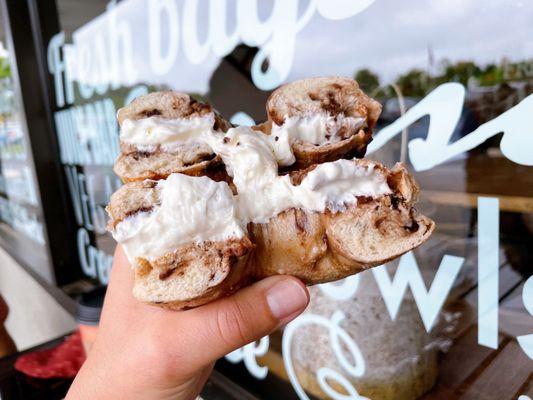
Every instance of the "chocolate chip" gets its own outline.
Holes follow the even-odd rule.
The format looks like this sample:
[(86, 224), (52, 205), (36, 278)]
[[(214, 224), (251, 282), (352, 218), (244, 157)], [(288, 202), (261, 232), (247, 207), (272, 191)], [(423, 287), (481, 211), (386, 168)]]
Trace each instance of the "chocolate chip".
[(190, 105), (191, 110), (192, 110), (191, 114), (195, 112), (200, 115), (211, 112), (211, 108), (208, 104), (202, 103), (198, 101), (195, 99), (191, 98)]
[(131, 211), (126, 212), (125, 214), (125, 218), (130, 217), (139, 213), (145, 212), (149, 212), (154, 208), (152, 207), (141, 207), (141, 208)]
[(137, 151), (130, 154), (130, 155), (133, 159), (137, 161), (141, 158), (146, 158), (148, 157), (153, 153), (141, 151)]
[(159, 278), (160, 280), (164, 280), (168, 279), (177, 268), (176, 266), (176, 268), (172, 268), (166, 271), (162, 272), (159, 274)]
[(395, 196), (391, 196), (390, 198), (393, 209), (398, 210), (398, 205), (399, 207), (400, 200), (399, 198)]
[(419, 228), (419, 224), (415, 221), (413, 220), (410, 226), (404, 226), (404, 230), (405, 229), (412, 233), (417, 232)]
[(159, 110), (157, 109), (153, 109), (151, 110), (145, 110), (139, 113), (139, 116), (146, 117), (148, 117), (160, 115), (163, 113)]
[(333, 115), (335, 115), (339, 114), (342, 110), (340, 103), (336, 100), (334, 92), (328, 92), (327, 95), (327, 99), (323, 100), (321, 105), (323, 109)]
[(357, 196), (357, 201), (360, 205), (369, 203), (373, 201), (373, 197), (369, 196)]

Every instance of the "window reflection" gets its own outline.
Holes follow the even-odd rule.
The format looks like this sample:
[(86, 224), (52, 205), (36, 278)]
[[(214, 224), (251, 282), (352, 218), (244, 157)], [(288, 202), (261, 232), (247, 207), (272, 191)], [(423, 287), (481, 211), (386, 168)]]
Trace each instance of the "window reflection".
[[(364, 2), (300, 2), (295, 19), (278, 20), (283, 40), (268, 30), (281, 14), (273, 11), (299, 2), (257, 2), (259, 16), (247, 35), (242, 33), (247, 22), (236, 17), (240, 1), (228, 1), (216, 25), (218, 36), (210, 33), (215, 23), (209, 19), (210, 1), (154, 3), (141, 0), (126, 0), (116, 3), (96, 2), (69, 13), (66, 0), (57, 1), (65, 35), (47, 49), (57, 59), (49, 68), (64, 67), (55, 86), (65, 103), (56, 102), (56, 126), (69, 188), (79, 210), (78, 229), (86, 275), (105, 281), (115, 244), (100, 223), (109, 195), (120, 185), (112, 171), (112, 160), (96, 150), (98, 135), (107, 135), (106, 150), (116, 148), (118, 129), (113, 114), (133, 97), (148, 91), (167, 89), (186, 91), (211, 103), (227, 118), (259, 122), (265, 119), (264, 105), (272, 88), (283, 82), (311, 76), (340, 74), (356, 78), (363, 89), (384, 104), (377, 131), (385, 129), (443, 85), (457, 82), (465, 91), (457, 121), (450, 130), (449, 144), (466, 138), (470, 133), (515, 107), (533, 94), (532, 8), (519, 1), (456, 0), (424, 2), (408, 0), (398, 4), (380, 0)], [(358, 345), (367, 365), (364, 376), (350, 376), (331, 349), (329, 331), (317, 325), (294, 333), (292, 361), (302, 388), (320, 398), (327, 398), (316, 374), (324, 366), (340, 374), (363, 395), (373, 399), (430, 397), (453, 398), (466, 392), (473, 398), (515, 398), (517, 388), (529, 388), (524, 370), (530, 370), (531, 362), (513, 340), (517, 336), (533, 332), (533, 325), (521, 299), (523, 284), (532, 274), (533, 202), (533, 167), (510, 160), (500, 149), (501, 133), (426, 170), (419, 169), (414, 173), (422, 189), (419, 210), (436, 221), (438, 229), (430, 241), (410, 255), (428, 290), (448, 255), (460, 259), (460, 267), (438, 312), (436, 325), (428, 332), (411, 289), (407, 290), (396, 319), (391, 316), (384, 297), (391, 294), (381, 289), (373, 271), (361, 273), (359, 287), (350, 297), (337, 300), (318, 288), (313, 288), (312, 303), (307, 313), (329, 319), (338, 310), (347, 318), (338, 323)], [(479, 344), (479, 303), (479, 250), (481, 233), (500, 238), (496, 246), (499, 287), (493, 295), (500, 315), (496, 351)], [(262, 398), (271, 398), (274, 389), (278, 398), (294, 398), (282, 355), (283, 330), (270, 338), (269, 352), (257, 362), (270, 370), (264, 382), (244, 376), (242, 364), (230, 367), (222, 363), (219, 368)], [(408, 143), (427, 138), (431, 118), (426, 115), (407, 125), (369, 157), (391, 165), (400, 160), (416, 170)], [(499, 229), (480, 233), (480, 198), (496, 198), (500, 207), (490, 216), (499, 219)], [(74, 47), (79, 51), (73, 58), (72, 82), (67, 81), (65, 54)], [(183, 19), (185, 6), (195, 3), (200, 7), (197, 21)], [(383, 267), (391, 280), (398, 274), (400, 260)], [(112, 38), (107, 22), (112, 18), (121, 34)], [(191, 48), (207, 42), (207, 51), (195, 53)], [(512, 29), (497, 29), (504, 21), (512, 21)], [(437, 111), (447, 112), (452, 102), (444, 102)], [(530, 135), (531, 126), (525, 124), (524, 135)], [(438, 160), (442, 154), (425, 154)], [(329, 386), (343, 393), (341, 385)], [(322, 5), (306, 13), (313, 4)], [(503, 363), (511, 357), (515, 363)], [(90, 198), (85, 205), (80, 198)]]

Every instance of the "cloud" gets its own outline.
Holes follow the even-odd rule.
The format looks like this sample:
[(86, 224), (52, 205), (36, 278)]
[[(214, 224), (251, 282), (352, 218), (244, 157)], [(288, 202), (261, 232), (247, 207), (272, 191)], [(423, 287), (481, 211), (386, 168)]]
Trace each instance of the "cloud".
[(533, 7), (525, 7), (521, 1), (501, 0), (436, 0), (432, 1), (404, 0), (400, 2), (389, 0), (378, 0), (364, 12), (349, 19), (341, 21), (328, 21), (316, 15), (308, 26), (301, 31), (297, 38), (295, 59), (289, 80), (310, 74), (321, 75), (334, 73), (351, 76), (361, 67), (369, 67), (380, 74), (385, 81), (390, 81), (412, 67), (427, 68), (428, 46), (432, 48), (437, 60), (445, 58), (451, 61), (472, 60), (481, 64), (500, 62), (503, 57), (513, 60), (525, 60), (533, 57)]
[[(436, 60), (447, 59), (451, 61), (472, 60), (480, 64), (500, 62), (504, 57), (511, 60), (525, 60), (533, 58), (533, 7), (524, 6), (524, 0), (375, 0), (370, 6), (354, 16), (331, 21), (316, 13), (297, 35), (292, 61), (290, 49), (283, 55), (290, 65), (288, 80), (311, 76), (335, 74), (353, 76), (357, 70), (366, 67), (378, 73), (384, 83), (391, 82), (399, 75), (413, 68), (427, 69), (429, 47), (432, 51)], [(115, 60), (128, 73), (116, 74), (121, 83), (130, 84), (134, 81), (171, 87), (180, 90), (204, 93), (209, 89), (209, 79), (224, 54), (215, 55), (212, 48), (193, 65), (186, 55), (185, 48), (193, 40), (203, 43), (212, 25), (205, 7), (219, 0), (186, 3), (178, 0), (164, 4), (177, 6), (157, 24), (152, 24), (153, 36), (148, 33), (148, 16), (154, 4), (147, 0), (130, 0), (116, 3), (117, 21), (128, 22), (130, 35), (129, 56)], [(87, 44), (92, 52), (87, 63), (80, 62), (81, 66), (94, 69), (96, 73), (86, 75), (107, 78), (106, 73), (114, 70), (110, 62), (113, 49), (108, 30), (121, 24), (108, 22), (103, 15), (77, 30), (73, 37)], [(157, 76), (153, 71), (158, 64), (152, 53), (166, 54), (172, 40), (178, 44), (173, 63), (165, 73)], [(271, 13), (281, 5), (286, 6), (285, 0), (239, 0), (259, 5), (259, 20), (267, 24)], [(228, 2), (225, 15), (215, 15), (216, 20), (227, 18), (227, 30), (231, 32), (236, 20), (236, 1)], [(200, 8), (196, 19), (184, 18), (183, 4), (195, 4)], [(319, 0), (322, 7), (333, 6), (357, 0)], [(310, 5), (310, 0), (299, 0), (300, 14)], [(159, 48), (149, 41), (161, 37)], [(171, 34), (170, 27), (177, 27), (177, 34)], [(326, 15), (338, 15), (338, 9)], [(278, 13), (276, 23), (283, 23)], [(212, 41), (220, 41), (220, 36), (213, 37)], [(269, 30), (261, 42), (268, 39)], [(255, 34), (259, 27), (253, 27)], [(271, 24), (270, 29), (278, 29)]]

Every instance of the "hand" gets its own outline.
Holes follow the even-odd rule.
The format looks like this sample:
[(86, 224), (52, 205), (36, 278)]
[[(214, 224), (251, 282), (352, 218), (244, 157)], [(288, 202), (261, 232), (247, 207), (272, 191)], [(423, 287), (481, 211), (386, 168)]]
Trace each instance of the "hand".
[(294, 277), (284, 276), (270, 277), (241, 290), (233, 295), (195, 309), (177, 312), (141, 303), (132, 297), (133, 274), (126, 258), (119, 245), (116, 252), (99, 328), (98, 336), (88, 358), (76, 378), (67, 396), (66, 400), (83, 399), (173, 399), (195, 399), (208, 377), (215, 361), (226, 354), (246, 344), (259, 339), (292, 320), (304, 310), (309, 300), (308, 292), (304, 285)]

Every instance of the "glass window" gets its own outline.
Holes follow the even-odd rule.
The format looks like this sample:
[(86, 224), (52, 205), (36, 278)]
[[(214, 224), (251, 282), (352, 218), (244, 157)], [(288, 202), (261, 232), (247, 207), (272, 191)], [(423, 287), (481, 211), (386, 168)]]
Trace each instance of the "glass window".
[(46, 241), (40, 204), (34, 173), (33, 160), (28, 144), (26, 132), (25, 118), (15, 72), (13, 66), (12, 54), (7, 45), (8, 42), (3, 24), (0, 28), (0, 234), (4, 246), (8, 248), (18, 247), (26, 249), (22, 252), (27, 259), (25, 264), (30, 265), (42, 277), (51, 283), (52, 277), (49, 269), (48, 254), (45, 245)]
[[(115, 242), (105, 231), (105, 207), (111, 193), (121, 185), (111, 169), (119, 150), (116, 111), (136, 96), (159, 89), (182, 90), (212, 103), (226, 118), (237, 124), (252, 124), (266, 120), (265, 102), (272, 90), (286, 82), (311, 76), (336, 75), (355, 77), (364, 91), (381, 102), (383, 111), (366, 156), (391, 166), (398, 161), (406, 163), (421, 187), (419, 210), (436, 221), (437, 230), (426, 244), (398, 260), (339, 282), (313, 287), (311, 305), (304, 315), (278, 333), (231, 355), (217, 365), (219, 369), (260, 398), (323, 398), (364, 398), (378, 399), (459, 398), (515, 399), (522, 395), (531, 397), (533, 269), (533, 137), (531, 119), (533, 112), (533, 8), (523, 0), (407, 1), (366, 0), (348, 1), (162, 1), (128, 0), (107, 3), (58, 0), (61, 29), (48, 45), (48, 66), (55, 85), (55, 120), (63, 164), (78, 219), (78, 246), (85, 273), (105, 283)], [(5, 141), (5, 148), (18, 153), (19, 145)]]

